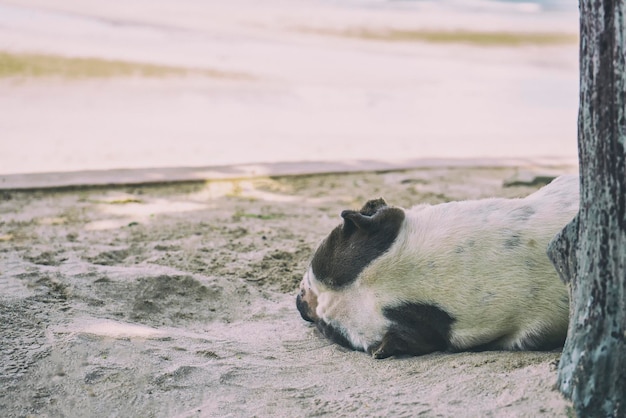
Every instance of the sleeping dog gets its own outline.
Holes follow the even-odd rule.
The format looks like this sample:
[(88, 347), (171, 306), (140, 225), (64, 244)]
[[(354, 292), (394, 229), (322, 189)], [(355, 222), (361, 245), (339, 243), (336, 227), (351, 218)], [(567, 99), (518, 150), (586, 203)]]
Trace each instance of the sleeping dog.
[(343, 220), (319, 245), (302, 280), (296, 304), (303, 319), (314, 323), (327, 338), (348, 348), (369, 352), (375, 359), (397, 355), (422, 355), (435, 351), (492, 350), (547, 350), (562, 346), (567, 333), (569, 308), (567, 287), (560, 280), (546, 253), (548, 243), (575, 215), (578, 209), (578, 176), (563, 176), (525, 198), (515, 199), (495, 198), (430, 205), (419, 205), (407, 210), (389, 205), (382, 199), (370, 200), (359, 211), (346, 210), (341, 213)]

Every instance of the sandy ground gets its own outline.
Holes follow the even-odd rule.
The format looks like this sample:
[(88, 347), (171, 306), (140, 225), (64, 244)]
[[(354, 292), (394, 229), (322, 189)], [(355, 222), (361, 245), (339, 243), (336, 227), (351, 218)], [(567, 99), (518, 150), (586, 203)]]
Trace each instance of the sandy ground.
[[(539, 186), (520, 185), (503, 187), (507, 180), (523, 172), (545, 173), (547, 168), (438, 168), (405, 171), (265, 178), (161, 186), (103, 188), (68, 191), (0, 192), (0, 411), (4, 417), (47, 416), (240, 417), (301, 416), (566, 417), (570, 407), (553, 388), (559, 352), (524, 352), (438, 353), (421, 357), (374, 360), (364, 353), (348, 351), (330, 343), (299, 316), (294, 304), (295, 289), (317, 242), (340, 221), (340, 210), (359, 207), (368, 198), (382, 196), (390, 203), (399, 206), (492, 196), (525, 196)], [(576, 167), (551, 167), (551, 174), (574, 172)]]
[(548, 32), (578, 34), (577, 13), (464, 10), (460, 1), (455, 8), (435, 7), (438, 2), (321, 0), (133, 0), (110, 2), (91, 0), (0, 0), (0, 50), (42, 53), (74, 57), (94, 57), (232, 72), (250, 77), (244, 80), (223, 78), (91, 79), (0, 80), (0, 174), (123, 168), (197, 166), (294, 161), (342, 161), (347, 159), (460, 158), (521, 158), (560, 157), (575, 160), (578, 93), (578, 47), (575, 41), (564, 45), (480, 46), (457, 43), (391, 42), (331, 35), (327, 31), (405, 29), (410, 30)]
[[(0, 415), (10, 417), (45, 416), (250, 417), (334, 416), (567, 417), (569, 406), (552, 388), (559, 353), (488, 352), (433, 355), (377, 361), (328, 343), (295, 310), (295, 289), (317, 242), (338, 222), (341, 209), (359, 207), (369, 198), (381, 196), (398, 206), (498, 195), (523, 196), (539, 186), (502, 187), (506, 180), (522, 172), (544, 173), (547, 168), (446, 168), (442, 166), (414, 170), (215, 181), (162, 186), (145, 186), (28, 192), (0, 192)], [(247, 79), (199, 77), (143, 79), (37, 80), (0, 80), (0, 174), (120, 168), (187, 167), (271, 162), (372, 160), (389, 161), (410, 158), (515, 158), (576, 160), (577, 45), (504, 47), (384, 42), (327, 35), (323, 31), (351, 29), (446, 29), (577, 32), (576, 15), (463, 12), (430, 8), (434, 2), (349, 2), (298, 0), (175, 1), (169, 0), (90, 1), (0, 0), (0, 50), (126, 60), (246, 74)], [(551, 174), (576, 170), (571, 165), (548, 169)]]

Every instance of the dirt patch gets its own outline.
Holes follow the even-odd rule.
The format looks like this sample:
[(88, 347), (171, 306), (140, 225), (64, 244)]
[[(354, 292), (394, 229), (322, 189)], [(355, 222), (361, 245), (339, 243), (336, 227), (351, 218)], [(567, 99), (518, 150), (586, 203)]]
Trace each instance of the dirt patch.
[[(540, 186), (509, 182), (518, 168), (439, 168), (394, 172), (325, 175), (212, 182), (204, 184), (100, 189), (71, 192), (4, 193), (0, 202), (0, 347), (0, 408), (5, 416), (317, 416), (321, 415), (410, 416), (565, 416), (569, 405), (552, 389), (559, 352), (436, 353), (428, 356), (377, 361), (363, 353), (349, 351), (328, 342), (313, 327), (301, 320), (293, 302), (296, 288), (317, 243), (339, 222), (342, 209), (359, 208), (368, 199), (382, 197), (390, 204), (400, 206), (494, 196), (525, 196)], [(563, 173), (575, 171), (575, 167), (561, 167)]]

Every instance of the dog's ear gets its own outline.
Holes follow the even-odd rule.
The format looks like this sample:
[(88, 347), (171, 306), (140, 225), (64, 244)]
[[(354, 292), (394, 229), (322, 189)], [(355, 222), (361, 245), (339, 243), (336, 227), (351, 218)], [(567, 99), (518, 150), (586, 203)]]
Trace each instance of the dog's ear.
[(357, 228), (365, 231), (370, 232), (378, 226), (380, 222), (380, 217), (378, 215), (384, 209), (389, 207), (383, 198), (377, 198), (379, 199), (368, 200), (365, 204), (359, 211), (351, 210), (346, 210), (342, 211), (341, 215), (344, 220), (343, 230), (347, 233), (353, 233)]
[(352, 210), (345, 210), (341, 212), (341, 215), (344, 220), (343, 229), (345, 233), (351, 233), (358, 229), (362, 230), (367, 231), (372, 229), (375, 223), (373, 216), (368, 216), (363, 214), (358, 211)]
[(382, 197), (381, 198), (370, 200), (366, 202), (359, 212), (364, 215), (372, 216), (381, 209), (389, 206)]

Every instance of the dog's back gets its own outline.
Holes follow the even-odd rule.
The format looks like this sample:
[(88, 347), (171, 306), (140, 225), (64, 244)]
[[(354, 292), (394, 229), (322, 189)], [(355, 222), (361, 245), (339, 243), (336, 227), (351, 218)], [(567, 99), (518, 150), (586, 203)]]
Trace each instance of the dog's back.
[(547, 244), (576, 214), (578, 207), (578, 179), (574, 176), (562, 177), (528, 197), (521, 199), (489, 199), (448, 203), (434, 206), (418, 206), (407, 211), (405, 225), (389, 253), (375, 261), (362, 274), (362, 280), (384, 297), (383, 305), (392, 305), (410, 301), (436, 306), (455, 318), (450, 331), (450, 349), (465, 349), (477, 346), (510, 349), (538, 349), (556, 347), (564, 341), (568, 323), (568, 296), (566, 287), (559, 279), (546, 254)]

